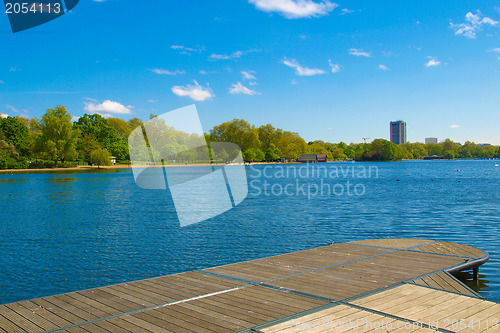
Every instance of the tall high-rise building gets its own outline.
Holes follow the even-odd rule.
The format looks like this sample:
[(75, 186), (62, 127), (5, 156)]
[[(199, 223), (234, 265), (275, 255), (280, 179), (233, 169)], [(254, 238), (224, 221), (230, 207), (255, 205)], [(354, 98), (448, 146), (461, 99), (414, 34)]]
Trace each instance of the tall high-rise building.
[(438, 144), (438, 139), (436, 138), (425, 138), (425, 144), (433, 143), (434, 144)]
[(390, 124), (390, 138), (391, 142), (392, 142), (399, 145), (399, 144), (406, 143), (407, 139), (406, 122), (402, 121), (392, 121)]

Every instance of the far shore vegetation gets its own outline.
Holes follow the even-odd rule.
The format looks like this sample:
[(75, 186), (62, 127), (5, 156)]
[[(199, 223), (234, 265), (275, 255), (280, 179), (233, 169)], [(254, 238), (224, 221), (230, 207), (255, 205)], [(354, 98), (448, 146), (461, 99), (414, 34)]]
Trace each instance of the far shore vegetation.
[[(128, 139), (133, 130), (143, 125), (143, 121), (137, 118), (133, 118), (127, 121), (117, 118), (105, 118), (97, 114), (85, 115), (74, 122), (65, 107), (59, 105), (54, 108), (48, 109), (41, 119), (17, 117), (0, 118), (0, 169), (29, 169), (63, 167), (72, 167), (91, 163), (98, 166), (111, 164), (111, 156), (120, 164), (128, 164), (130, 159)], [(500, 147), (491, 145), (480, 146), (468, 141), (461, 145), (447, 139), (437, 144), (409, 143), (398, 145), (383, 139), (377, 139), (369, 143), (330, 143), (318, 140), (307, 142), (296, 133), (276, 128), (269, 124), (257, 127), (239, 118), (216, 126), (204, 135), (207, 143), (222, 142), (230, 142), (238, 145), (243, 153), (243, 159), (247, 162), (278, 161), (285, 159), (289, 161), (296, 161), (301, 154), (327, 154), (328, 160), (385, 161), (395, 161), (409, 159), (420, 159), (430, 156), (437, 156), (447, 159), (455, 159), (500, 158)], [(180, 163), (197, 163), (199, 158), (196, 151), (187, 151), (188, 141), (194, 139), (189, 134), (181, 135), (175, 129), (155, 120), (152, 114), (149, 120), (153, 120), (161, 131), (171, 131), (177, 135), (170, 136), (174, 142), (168, 142), (164, 148), (173, 161)], [(230, 159), (235, 153), (224, 150), (210, 152), (210, 161), (224, 162)]]

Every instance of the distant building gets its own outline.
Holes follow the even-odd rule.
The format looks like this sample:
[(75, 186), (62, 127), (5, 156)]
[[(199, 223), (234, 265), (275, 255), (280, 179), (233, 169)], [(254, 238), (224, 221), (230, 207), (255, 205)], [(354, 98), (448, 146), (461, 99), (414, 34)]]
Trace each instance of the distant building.
[(491, 144), (487, 143), (481, 143), (476, 145), (481, 148), (488, 146), (491, 146)]
[(327, 154), (317, 154), (317, 162), (319, 163), (324, 162), (322, 163), (327, 162)]
[(406, 122), (402, 121), (392, 121), (390, 124), (390, 141), (396, 144), (402, 144), (407, 142), (407, 137)]
[(430, 143), (434, 144), (438, 144), (438, 139), (436, 138), (425, 138), (425, 144), (430, 144)]
[(327, 162), (327, 155), (325, 154), (301, 154), (298, 159), (298, 162), (307, 163), (312, 163)]

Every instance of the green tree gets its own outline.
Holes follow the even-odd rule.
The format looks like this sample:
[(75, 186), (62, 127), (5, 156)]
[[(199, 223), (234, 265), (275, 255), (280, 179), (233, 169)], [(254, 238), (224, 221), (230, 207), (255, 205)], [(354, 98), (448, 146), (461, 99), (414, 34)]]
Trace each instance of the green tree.
[(128, 132), (129, 134), (138, 127), (142, 125), (143, 125), (143, 123), (139, 118), (135, 117), (136, 118), (133, 118), (128, 121), (127, 120)]
[(265, 155), (263, 151), (261, 149), (257, 148), (258, 149), (254, 149), (255, 155), (255, 161), (264, 161), (265, 159)]
[(78, 135), (78, 131), (74, 129), (71, 123), (71, 116), (67, 111), (64, 106), (59, 105), (54, 108), (48, 109), (41, 120), (41, 134), (37, 137), (36, 148), (37, 151), (47, 158), (53, 160), (57, 163), (60, 159), (62, 161), (69, 160), (75, 160), (76, 154), (76, 146)]
[(122, 119), (116, 118), (107, 118), (107, 121), (110, 126), (114, 128), (119, 136), (123, 139), (127, 139), (131, 131), (126, 121)]
[(91, 154), (95, 151), (104, 147), (94, 138), (92, 134), (83, 134), (79, 139), (77, 143), (77, 150), (79, 154), (79, 159), (83, 158), (87, 161), (91, 161)]
[(6, 142), (14, 145), (22, 154), (26, 154), (29, 152), (30, 144), (29, 130), (25, 123), (21, 119), (13, 117), (9, 117), (5, 118), (0, 118), (0, 129), (2, 132)]
[(244, 161), (252, 162), (255, 161), (256, 156), (255, 152), (251, 149), (248, 149), (243, 152), (243, 157)]
[(124, 138), (119, 136), (115, 128), (112, 127), (105, 118), (97, 114), (90, 115), (86, 114), (74, 123), (74, 127), (83, 135), (90, 135), (113, 155), (122, 160), (128, 158), (128, 145)]
[(103, 148), (101, 148), (94, 150), (91, 154), (90, 161), (95, 164), (100, 168), (100, 166), (107, 166), (111, 165), (110, 155), (107, 149)]
[(233, 121), (227, 122), (214, 127), (210, 132), (210, 141), (215, 142), (228, 142), (237, 144), (240, 148), (244, 151), (248, 149), (254, 149), (259, 147), (260, 145), (258, 130), (254, 126), (250, 125), (247, 121), (240, 119), (234, 119)]
[(445, 158), (450, 160), (455, 159), (455, 153), (451, 150), (447, 150), (444, 154), (444, 156)]

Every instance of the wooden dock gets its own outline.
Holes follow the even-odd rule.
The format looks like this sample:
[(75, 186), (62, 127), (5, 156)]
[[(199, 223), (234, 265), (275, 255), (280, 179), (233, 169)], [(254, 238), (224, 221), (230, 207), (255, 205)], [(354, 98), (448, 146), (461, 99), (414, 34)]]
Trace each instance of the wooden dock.
[(294, 253), (201, 270), (13, 303), (0, 306), (0, 332), (14, 333), (63, 332), (262, 332), (481, 332), (500, 332), (500, 304), (486, 301), (448, 273), (476, 268), (488, 260), (488, 254), (476, 248), (454, 243), (412, 239), (388, 239), (337, 244)]

